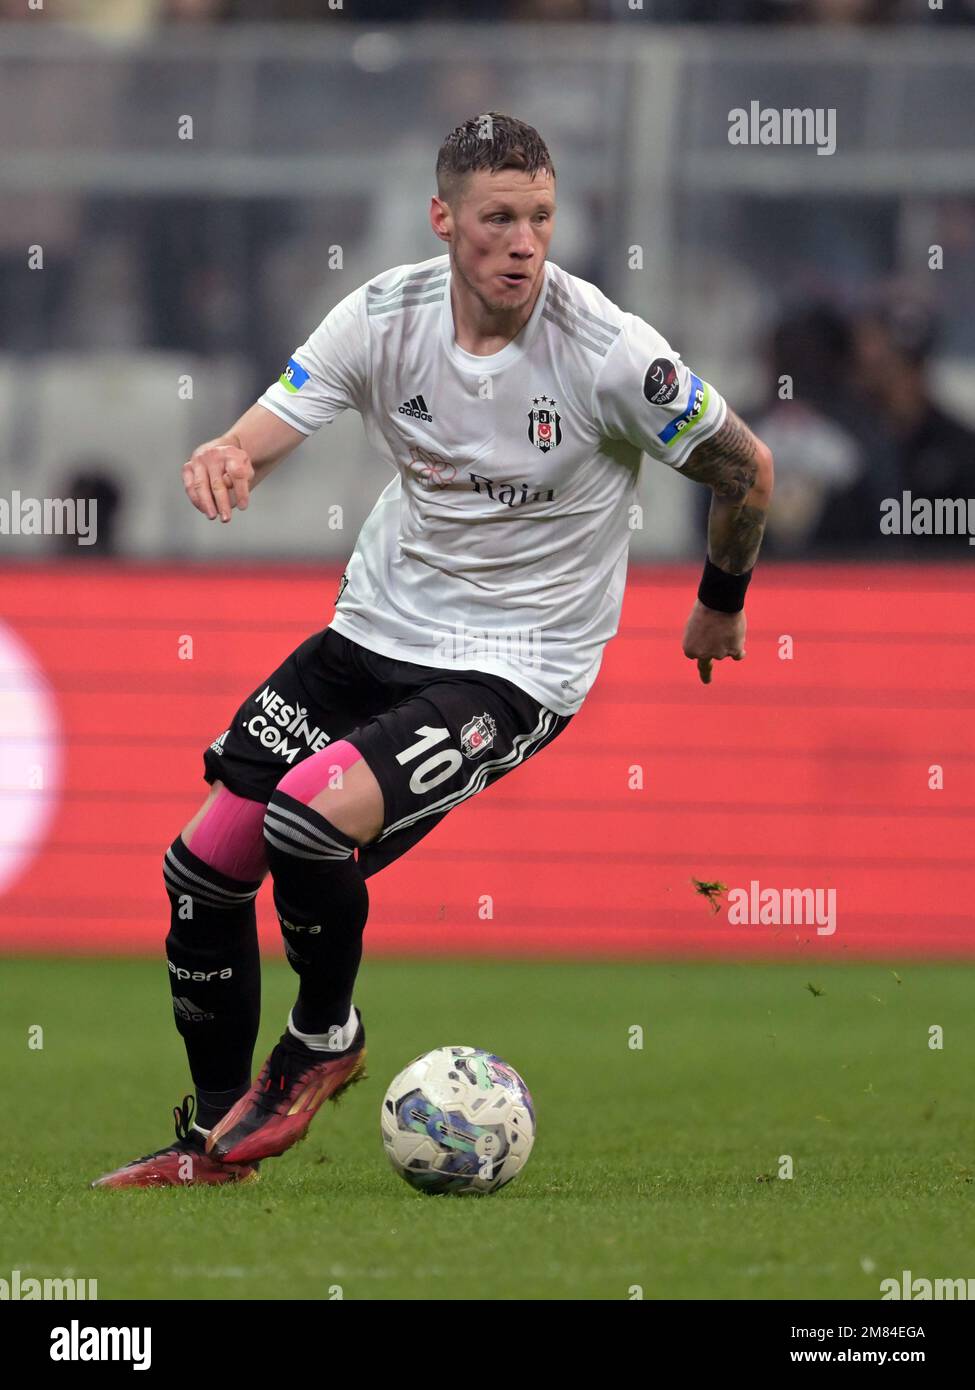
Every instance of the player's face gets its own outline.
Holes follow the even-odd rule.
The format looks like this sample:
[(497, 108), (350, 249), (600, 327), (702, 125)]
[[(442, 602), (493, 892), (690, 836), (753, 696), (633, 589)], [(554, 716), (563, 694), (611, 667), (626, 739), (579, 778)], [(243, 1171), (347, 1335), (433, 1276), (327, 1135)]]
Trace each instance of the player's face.
[(532, 176), (520, 170), (503, 170), (498, 172), (478, 171), (469, 175), (461, 197), (449, 216), (452, 265), (489, 310), (503, 312), (517, 310), (532, 301), (540, 285), (554, 224), (555, 202), (554, 180), (548, 170)]

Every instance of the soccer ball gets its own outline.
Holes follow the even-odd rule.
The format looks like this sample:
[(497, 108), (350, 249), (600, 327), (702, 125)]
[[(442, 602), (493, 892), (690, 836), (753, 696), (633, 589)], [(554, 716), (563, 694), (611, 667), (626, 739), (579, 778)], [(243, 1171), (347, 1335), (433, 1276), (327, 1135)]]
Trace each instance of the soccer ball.
[(382, 1104), (381, 1124), (384, 1147), (394, 1169), (412, 1186), (430, 1194), (491, 1193), (510, 1181), (523, 1167), (534, 1144), (535, 1126), (533, 1102), (522, 1078), (512, 1067), (490, 1052), (470, 1047), (452, 1046), (433, 1050), (413, 1060), (390, 1084)]

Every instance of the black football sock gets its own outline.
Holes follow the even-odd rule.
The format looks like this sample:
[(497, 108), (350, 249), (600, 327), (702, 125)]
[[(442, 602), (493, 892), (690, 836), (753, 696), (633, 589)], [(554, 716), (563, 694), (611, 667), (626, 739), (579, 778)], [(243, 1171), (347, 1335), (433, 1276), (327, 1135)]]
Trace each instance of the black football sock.
[(207, 1130), (250, 1088), (252, 1062), (260, 1015), (260, 969), (255, 900), (261, 881), (239, 881), (219, 872), (196, 857), (177, 836), (164, 859), (164, 875), (171, 906), (171, 925), (166, 944), (176, 1026), (183, 1038), (197, 1097), (196, 1124)]
[(362, 954), (362, 937), (368, 914), (368, 889), (353, 853), (357, 843), (306, 804), (277, 790), (271, 797), (265, 821), (265, 844), (274, 886), (274, 900), (288, 958), (301, 983), (291, 1018), (300, 1033), (322, 1035), (334, 1028), (343, 1029), (349, 1019), (353, 989)]

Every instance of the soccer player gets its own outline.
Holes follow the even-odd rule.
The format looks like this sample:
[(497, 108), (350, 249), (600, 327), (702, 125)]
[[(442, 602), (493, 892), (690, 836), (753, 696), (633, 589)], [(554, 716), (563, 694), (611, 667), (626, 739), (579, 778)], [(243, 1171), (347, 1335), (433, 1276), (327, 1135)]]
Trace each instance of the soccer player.
[[(305, 640), (249, 697), (203, 756), (210, 795), (165, 853), (164, 874), (172, 909), (167, 951), (176, 1025), (184, 1040), (196, 1094), (176, 1109), (176, 1143), (102, 1177), (94, 1185), (143, 1186), (242, 1181), (303, 1137), (317, 1109), (361, 1077), (365, 1048), (363, 1021), (352, 1001), (368, 907), (367, 879), (411, 848), (454, 808), (532, 757), (563, 732), (597, 677), (604, 645), (617, 629), (628, 557), (629, 520), (643, 452), (712, 489), (707, 559), (682, 646), (708, 683), (713, 661), (744, 658), (744, 595), (761, 542), (773, 479), (771, 453), (652, 327), (547, 259), (555, 217), (555, 171), (547, 148), (533, 127), (492, 112), (459, 125), (440, 147), (429, 220), (447, 254), (379, 274), (339, 303), (291, 358), (284, 373), (226, 434), (197, 448), (181, 473), (190, 502), (212, 521), (248, 507), (252, 490), (308, 436), (348, 408), (360, 412), (368, 439), (396, 472), (364, 524), (340, 587), (332, 623)], [(259, 962), (254, 899), (268, 871), (287, 956), (298, 977), (297, 997), (284, 1032), (252, 1085), (250, 1075), (259, 1018)]]

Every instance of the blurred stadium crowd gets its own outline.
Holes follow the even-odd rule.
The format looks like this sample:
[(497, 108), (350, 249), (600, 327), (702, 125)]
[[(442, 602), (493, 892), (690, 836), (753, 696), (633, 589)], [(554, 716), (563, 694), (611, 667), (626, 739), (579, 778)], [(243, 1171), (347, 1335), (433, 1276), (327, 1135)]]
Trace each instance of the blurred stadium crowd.
[[(822, 99), (837, 102), (864, 170), (863, 190), (838, 182), (769, 193), (732, 175), (681, 182), (699, 159), (727, 158), (726, 112), (745, 90), (778, 75), (780, 98), (802, 101), (793, 69), (776, 75), (774, 61), (749, 78), (750, 51), (736, 58), (678, 39), (702, 66), (667, 99), (680, 138), (641, 212), (666, 197), (669, 222), (658, 234), (645, 227), (653, 288), (626, 277), (626, 246), (645, 229), (640, 208), (625, 222), (634, 166), (652, 159), (642, 132), (618, 149), (633, 118), (616, 97), (633, 73), (560, 59), (540, 63), (512, 37), (512, 63), (469, 47), (460, 66), (441, 53), (392, 57), (374, 24), (409, 20), (610, 21), (627, 15), (626, 0), (515, 0), (494, 4), (352, 0), (331, 11), (326, 0), (46, 0), (43, 22), (68, 18), (89, 35), (117, 34), (122, 41), (111, 60), (95, 45), (93, 68), (39, 45), (30, 63), (14, 55), (0, 72), (0, 112), (11, 149), (33, 150), (53, 182), (22, 165), (0, 190), (0, 351), (20, 381), (23, 363), (61, 363), (62, 380), (81, 381), (73, 363), (105, 360), (104, 375), (144, 368), (168, 383), (182, 358), (229, 364), (228, 388), (198, 429), (222, 428), (277, 375), (284, 357), (340, 297), (381, 269), (438, 253), (424, 220), (435, 145), (457, 120), (494, 105), (535, 121), (551, 144), (564, 193), (552, 258), (655, 324), (767, 440), (776, 456), (778, 487), (766, 553), (801, 558), (899, 552), (877, 524), (880, 502), (890, 496), (969, 497), (975, 463), (975, 195), (962, 156), (933, 189), (915, 189), (910, 152), (895, 147), (919, 133), (940, 150), (967, 116), (951, 102), (975, 89), (970, 69), (920, 65), (917, 92), (896, 102), (887, 131), (883, 63), (863, 114), (852, 109), (868, 86), (857, 71), (823, 64)], [(975, 0), (947, 0), (943, 13), (899, 0), (644, 0), (644, 17), (665, 22), (756, 22), (768, 36), (801, 22), (836, 27), (975, 20)], [(107, 454), (93, 418), (90, 439), (80, 426), (75, 451), (56, 460), (62, 494), (100, 497), (100, 538), (88, 553), (165, 553), (172, 519), (152, 534), (124, 525), (126, 494), (135, 487), (129, 439)], [(244, 35), (253, 20), (280, 22), (267, 37), (324, 16), (361, 26), (356, 61), (293, 62), (286, 45), (242, 62), (240, 82), (253, 106), (228, 107), (221, 34)], [(139, 163), (172, 158), (176, 113), (197, 112), (200, 140), (220, 174), (252, 158), (236, 187), (139, 181)], [(9, 429), (0, 485), (27, 487), (31, 473), (20, 462), (52, 451), (29, 433), (44, 412), (21, 402), (25, 433)], [(269, 168), (281, 168), (299, 154), (362, 163), (363, 173), (292, 178), (280, 191), (255, 190)], [(700, 517), (678, 527), (664, 500), (656, 536), (640, 538), (636, 555), (697, 553)], [(341, 435), (353, 519), (366, 513), (375, 491)], [(152, 43), (154, 25), (184, 42), (194, 24), (200, 33), (200, 70)], [(267, 539), (288, 554), (316, 553), (317, 533), (282, 526)], [(880, 138), (904, 168), (869, 188)], [(929, 537), (923, 554), (968, 559), (957, 537)], [(24, 247), (43, 242), (44, 274), (25, 274)], [(329, 276), (323, 249), (338, 243), (347, 250), (343, 271)], [(25, 0), (0, 0), (0, 18), (24, 20)], [(811, 158), (811, 174), (830, 178), (833, 161)], [(944, 269), (931, 273), (929, 246), (943, 247)], [(394, 75), (396, 62), (427, 64)], [(159, 487), (156, 460), (143, 465)]]
[[(51, 17), (106, 26), (133, 28), (176, 21), (208, 23), (219, 21), (316, 21), (325, 15), (355, 23), (394, 22), (563, 22), (623, 19), (636, 8), (648, 19), (666, 23), (872, 25), (975, 22), (975, 0), (944, 0), (944, 9), (935, 12), (922, 0), (633, 0), (491, 0), (344, 0), (333, 7), (328, 0), (46, 0)], [(0, 0), (0, 14), (21, 18), (27, 0)]]

